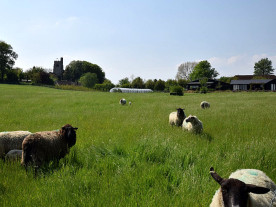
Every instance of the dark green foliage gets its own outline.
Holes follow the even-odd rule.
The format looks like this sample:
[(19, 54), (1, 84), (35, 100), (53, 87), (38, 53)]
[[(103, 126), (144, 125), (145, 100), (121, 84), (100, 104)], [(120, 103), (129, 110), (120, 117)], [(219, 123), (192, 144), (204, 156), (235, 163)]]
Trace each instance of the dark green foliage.
[(111, 81), (106, 79), (103, 84), (95, 84), (94, 89), (102, 91), (108, 91), (106, 92), (110, 91), (111, 88), (115, 87), (115, 86)]
[(170, 87), (175, 86), (179, 85), (178, 84), (178, 82), (177, 81), (172, 79), (168, 79), (165, 83), (165, 90), (168, 91), (170, 90)]
[(173, 94), (179, 95), (182, 96), (183, 94), (183, 87), (176, 85), (178, 86), (171, 86), (170, 89), (170, 93)]
[(79, 80), (79, 81), (82, 85), (83, 86), (89, 88), (93, 88), (98, 81), (97, 75), (96, 73), (92, 73), (88, 72), (89, 73), (86, 73), (83, 75), (82, 76)]
[(138, 88), (142, 89), (145, 88), (145, 84), (142, 78), (138, 77), (134, 79), (131, 84), (132, 88)]
[(227, 83), (230, 83), (232, 79), (233, 81), (234, 77), (227, 77), (223, 76), (219, 78), (219, 81)]
[(199, 79), (206, 78), (212, 79), (218, 76), (220, 74), (214, 69), (216, 68), (211, 68), (211, 64), (206, 60), (199, 62), (194, 68), (192, 72), (190, 74), (190, 78), (191, 80), (195, 80)]
[(4, 80), (8, 83), (19, 83), (18, 74), (17, 76), (17, 71), (16, 71), (12, 69), (10, 70), (8, 70), (6, 74), (6, 79)]
[(103, 83), (105, 79), (105, 74), (102, 69), (98, 65), (85, 61), (72, 61), (68, 64), (70, 65), (67, 65), (65, 70), (63, 76), (65, 80), (75, 81), (79, 80), (82, 75), (89, 72), (97, 74), (97, 76), (99, 83)]
[(154, 90), (155, 82), (152, 80), (150, 79), (146, 81), (145, 86), (147, 89), (150, 89)]
[(164, 81), (160, 79), (159, 80), (155, 82), (154, 90), (159, 91), (163, 91), (165, 88), (165, 81)]
[(53, 85), (54, 83), (53, 79), (50, 78), (50, 74), (44, 69), (40, 67), (35, 67), (34, 65), (34, 67), (26, 71), (26, 75), (28, 79), (31, 79), (32, 83), (38, 85)]
[(264, 58), (259, 61), (255, 63), (254, 70), (254, 75), (260, 76), (267, 75), (272, 75), (274, 71), (274, 68), (272, 66), (272, 61), (267, 58)]
[(130, 82), (128, 78), (127, 77), (120, 80), (119, 81), (119, 87), (126, 88), (130, 88), (131, 83)]
[(0, 41), (0, 65), (1, 79), (2, 83), (4, 79), (4, 76), (7, 72), (8, 70), (12, 69), (13, 65), (15, 64), (15, 60), (16, 60), (18, 56), (16, 52), (14, 52), (12, 46), (3, 41)]

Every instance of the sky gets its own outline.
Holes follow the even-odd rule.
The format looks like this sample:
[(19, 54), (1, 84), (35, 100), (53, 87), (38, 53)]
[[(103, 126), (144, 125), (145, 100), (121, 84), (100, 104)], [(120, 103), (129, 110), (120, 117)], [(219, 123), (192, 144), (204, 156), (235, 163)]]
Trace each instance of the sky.
[(106, 74), (106, 78), (117, 84), (120, 79), (140, 77), (145, 80), (152, 79), (159, 79), (166, 80), (175, 78), (179, 65), (186, 62), (207, 60), (219, 72), (220, 76), (249, 75), (254, 73), (254, 64), (264, 57), (271, 60), (274, 68), (276, 68), (276, 0), (140, 0), (22, 0), (0, 0), (0, 40), (10, 44), (18, 55), (15, 66), (21, 68), (25, 71), (35, 66), (53, 70), (54, 61), (63, 57), (64, 61), (64, 69), (72, 60), (84, 60), (100, 66)]

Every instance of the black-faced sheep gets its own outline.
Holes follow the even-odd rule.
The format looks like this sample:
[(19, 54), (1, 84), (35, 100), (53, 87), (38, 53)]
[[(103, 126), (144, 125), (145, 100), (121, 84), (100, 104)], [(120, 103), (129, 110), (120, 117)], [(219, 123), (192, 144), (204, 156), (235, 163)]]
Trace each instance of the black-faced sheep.
[(17, 149), (20, 150), (22, 149), (22, 143), (25, 137), (31, 134), (31, 132), (27, 131), (11, 131), (9, 132), (0, 132), (0, 158), (4, 158), (5, 154), (9, 152), (11, 150)]
[(201, 108), (203, 109), (210, 108), (210, 103), (206, 101), (202, 101), (200, 105)]
[(176, 112), (171, 112), (169, 116), (169, 124), (173, 126), (173, 125), (180, 126), (182, 125), (183, 121), (186, 117), (185, 112), (184, 114), (184, 109), (180, 108), (178, 108)]
[(272, 203), (274, 196), (273, 191), (276, 191), (276, 186), (274, 182), (263, 172), (259, 170), (253, 169), (244, 169), (238, 170), (230, 175), (229, 179), (223, 179), (216, 173), (212, 167), (210, 169), (210, 173), (214, 180), (219, 183), (221, 187), (219, 189), (214, 196), (210, 205), (210, 207), (235, 207), (276, 207), (276, 202)]
[(188, 117), (184, 119), (182, 126), (182, 127), (184, 130), (188, 130), (190, 132), (197, 133), (201, 133), (203, 130), (203, 125), (201, 121), (195, 116), (189, 115)]
[(75, 128), (68, 124), (66, 124), (58, 131), (47, 131), (37, 132), (33, 134), (27, 136), (24, 140), (22, 144), (22, 157), (21, 164), (27, 167), (28, 164), (34, 164), (35, 167), (39, 167), (44, 163), (53, 160), (58, 160), (64, 157), (68, 153), (70, 148), (76, 143), (76, 132), (77, 128)]
[(121, 100), (120, 98), (119, 104), (124, 105), (126, 104), (126, 99), (122, 98)]

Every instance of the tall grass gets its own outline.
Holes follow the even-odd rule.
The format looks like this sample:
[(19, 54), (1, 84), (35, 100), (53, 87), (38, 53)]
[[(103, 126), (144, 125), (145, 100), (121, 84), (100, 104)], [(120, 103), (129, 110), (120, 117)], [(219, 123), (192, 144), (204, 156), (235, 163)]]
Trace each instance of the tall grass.
[[(77, 132), (77, 143), (71, 150), (70, 154), (58, 163), (51, 163), (40, 170), (39, 176), (35, 178), (31, 171), (27, 172), (20, 165), (20, 161), (14, 162), (5, 162), (0, 159), (0, 206), (180, 206), (208, 206), (216, 189), (219, 187), (209, 174), (209, 169), (212, 165), (221, 176), (226, 177), (233, 171), (240, 168), (254, 168), (262, 170), (276, 182), (276, 166), (275, 141), (276, 121), (275, 110), (276, 94), (268, 92), (248, 93), (234, 93), (186, 94), (181, 97), (177, 97), (162, 93), (140, 94), (129, 94), (77, 91), (59, 90), (48, 88), (30, 86), (0, 85), (0, 131), (27, 130), (33, 132), (45, 130), (55, 130), (68, 123), (79, 128)], [(184, 107), (186, 115), (192, 114), (197, 116), (204, 124), (204, 133), (200, 135), (190, 134), (168, 124), (168, 114), (179, 107)], [(211, 102), (211, 108), (206, 110), (200, 109), (200, 103), (203, 99)], [(131, 106), (119, 106), (119, 100), (123, 97), (132, 102)]]

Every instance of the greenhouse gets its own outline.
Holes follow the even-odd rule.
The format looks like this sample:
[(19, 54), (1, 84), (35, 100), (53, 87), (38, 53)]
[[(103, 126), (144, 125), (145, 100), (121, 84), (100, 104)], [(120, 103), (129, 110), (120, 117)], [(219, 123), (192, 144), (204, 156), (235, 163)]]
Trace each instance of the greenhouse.
[(130, 93), (145, 93), (154, 92), (150, 89), (145, 89), (129, 88), (114, 88), (110, 89), (110, 92), (115, 92)]

